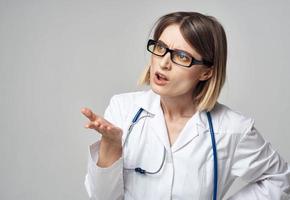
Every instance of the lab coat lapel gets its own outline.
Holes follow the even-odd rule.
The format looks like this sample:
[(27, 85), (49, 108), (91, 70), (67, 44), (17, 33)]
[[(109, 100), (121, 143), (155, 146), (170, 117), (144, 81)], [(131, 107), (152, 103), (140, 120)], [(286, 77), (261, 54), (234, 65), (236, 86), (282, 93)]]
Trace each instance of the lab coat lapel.
[(152, 117), (148, 118), (148, 130), (153, 132), (159, 140), (164, 146), (169, 153), (170, 151), (170, 145), (167, 133), (167, 129), (164, 118), (162, 108), (161, 110), (160, 101), (160, 96), (152, 91), (153, 90), (149, 90), (144, 93), (144, 94), (139, 96), (136, 102), (136, 106), (139, 108), (141, 107), (152, 115)]
[(203, 124), (201, 124), (199, 118), (200, 112), (198, 112), (194, 114), (185, 125), (180, 134), (175, 142), (172, 147), (172, 152), (176, 152), (177, 151), (189, 143), (201, 133), (204, 132)]
[(150, 130), (157, 136), (160, 141), (164, 146), (168, 152), (171, 152), (169, 139), (168, 136), (167, 129), (163, 113), (161, 108), (161, 106), (159, 110), (157, 107), (156, 114), (153, 118), (150, 119), (149, 124), (149, 130)]
[[(176, 141), (173, 145), (172, 148), (172, 152), (176, 152), (177, 151), (186, 145), (199, 135), (206, 134), (210, 134), (210, 130), (208, 121), (207, 116), (205, 111), (197, 111), (193, 116), (188, 122), (182, 130)], [(223, 116), (219, 113), (221, 112), (220, 106), (221, 107), (219, 103), (217, 103), (213, 110), (210, 112), (212, 117), (213, 127), (215, 135), (219, 133), (221, 122), (221, 118), (218, 116)]]

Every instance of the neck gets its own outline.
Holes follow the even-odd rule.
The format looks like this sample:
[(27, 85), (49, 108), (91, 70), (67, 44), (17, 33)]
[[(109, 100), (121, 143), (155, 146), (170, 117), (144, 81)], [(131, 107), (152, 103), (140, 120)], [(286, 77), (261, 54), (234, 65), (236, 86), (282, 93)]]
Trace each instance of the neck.
[(169, 97), (160, 96), (160, 102), (164, 115), (168, 118), (172, 120), (174, 120), (180, 118), (189, 118), (193, 116), (193, 115), (196, 111), (196, 106), (193, 101), (192, 96), (190, 96), (186, 95), (188, 96)]

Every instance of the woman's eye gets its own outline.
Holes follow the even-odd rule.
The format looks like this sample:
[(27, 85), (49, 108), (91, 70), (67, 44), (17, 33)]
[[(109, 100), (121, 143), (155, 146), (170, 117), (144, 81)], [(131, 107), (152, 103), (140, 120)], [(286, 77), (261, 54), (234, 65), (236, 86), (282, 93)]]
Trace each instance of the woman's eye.
[(187, 55), (182, 54), (178, 54), (178, 57), (182, 60), (187, 61), (189, 59)]
[(162, 46), (157, 44), (156, 48), (157, 46), (157, 50), (161, 51), (164, 50), (164, 46), (163, 48)]

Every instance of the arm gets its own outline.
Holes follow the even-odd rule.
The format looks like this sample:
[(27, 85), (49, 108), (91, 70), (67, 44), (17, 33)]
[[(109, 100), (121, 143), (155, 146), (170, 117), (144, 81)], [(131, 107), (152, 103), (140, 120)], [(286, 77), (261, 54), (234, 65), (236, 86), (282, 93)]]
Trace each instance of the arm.
[(230, 200), (243, 200), (247, 199), (256, 200), (290, 200), (290, 167), (272, 147), (270, 143), (265, 141), (263, 137), (259, 133), (257, 129), (253, 126), (248, 130), (241, 138), (237, 146), (235, 151), (233, 164), (231, 173), (235, 176), (240, 177), (244, 180), (250, 184), (247, 185), (235, 194), (228, 199)]
[(88, 168), (87, 173), (85, 179), (85, 186), (90, 199), (95, 200), (112, 200), (123, 199), (123, 158), (121, 157), (110, 166), (108, 167), (100, 167), (96, 164), (98, 160), (98, 153), (100, 145), (100, 141), (98, 141), (90, 146), (90, 153), (88, 161)]
[[(85, 179), (85, 186), (88, 193), (90, 199), (99, 200), (110, 200), (123, 199), (124, 192), (123, 181), (123, 168), (122, 147), (116, 143), (105, 138), (103, 134), (101, 139), (95, 143), (91, 145), (89, 150), (88, 169)], [(121, 115), (118, 104), (116, 102), (114, 97), (110, 99), (110, 103), (105, 112), (104, 117), (107, 120), (117, 126), (122, 126), (122, 120)]]

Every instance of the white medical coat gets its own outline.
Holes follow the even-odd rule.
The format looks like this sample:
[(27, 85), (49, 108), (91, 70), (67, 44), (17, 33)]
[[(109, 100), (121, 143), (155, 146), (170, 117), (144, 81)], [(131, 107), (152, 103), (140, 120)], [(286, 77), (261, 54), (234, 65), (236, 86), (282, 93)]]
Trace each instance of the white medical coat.
[[(170, 146), (168, 135), (163, 113), (160, 104), (160, 97), (151, 90), (114, 95), (111, 99), (104, 116), (108, 120), (117, 126), (123, 129), (123, 156), (110, 167), (102, 168), (97, 166), (99, 141), (91, 145), (89, 151), (88, 171), (85, 178), (85, 186), (91, 200), (113, 200), (117, 199), (134, 200), (208, 200), (212, 199), (213, 189), (213, 161), (211, 140), (207, 118), (205, 112), (196, 112), (187, 122), (174, 144)], [(290, 200), (290, 167), (260, 134), (254, 126), (254, 120), (232, 110), (224, 105), (217, 103), (211, 112), (217, 147), (219, 180), (218, 181), (218, 199), (222, 199), (236, 178), (241, 177), (249, 184), (232, 196), (229, 200)], [(131, 168), (140, 167), (149, 171), (156, 171), (160, 166), (162, 162), (164, 146), (166, 150), (165, 163), (159, 173), (152, 175), (143, 175), (132, 171), (124, 170), (124, 168)], [(132, 120), (140, 107), (153, 115), (149, 117), (143, 117), (147, 112), (142, 113), (138, 122), (134, 127), (124, 147), (124, 141), (127, 135), (127, 131)]]

